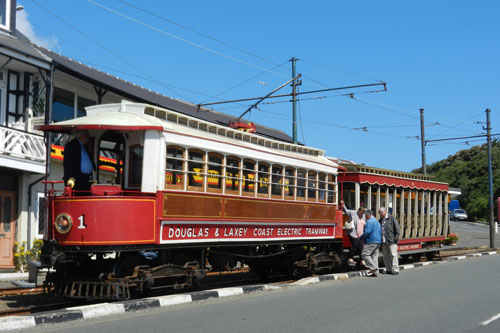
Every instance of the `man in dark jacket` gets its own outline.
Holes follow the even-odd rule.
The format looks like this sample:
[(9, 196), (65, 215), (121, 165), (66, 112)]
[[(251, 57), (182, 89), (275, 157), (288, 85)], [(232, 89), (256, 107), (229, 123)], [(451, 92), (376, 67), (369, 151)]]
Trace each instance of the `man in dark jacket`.
[(77, 130), (75, 133), (75, 138), (65, 145), (63, 163), (64, 171), (64, 175), (63, 179), (66, 185), (70, 186), (74, 185), (73, 189), (76, 191), (76, 195), (87, 195), (90, 193), (80, 192), (83, 191), (90, 191), (91, 186), (90, 182), (92, 175), (92, 171), (94, 167), (91, 157), (85, 146), (89, 140), (89, 135), (87, 130)]
[(398, 275), (399, 273), (399, 265), (398, 260), (397, 245), (399, 240), (400, 234), (400, 228), (399, 223), (396, 218), (386, 212), (385, 206), (379, 209), (380, 218), (380, 222), (382, 231), (382, 243), (383, 259), (387, 274)]

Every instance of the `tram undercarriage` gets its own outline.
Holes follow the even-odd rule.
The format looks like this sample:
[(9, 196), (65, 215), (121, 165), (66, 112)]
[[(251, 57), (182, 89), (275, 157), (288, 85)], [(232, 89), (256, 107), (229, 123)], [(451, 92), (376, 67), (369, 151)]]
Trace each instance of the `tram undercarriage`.
[(56, 268), (55, 272), (49, 272), (43, 286), (46, 292), (68, 297), (92, 300), (96, 299), (111, 300), (125, 300), (161, 289), (169, 291), (196, 288), (208, 272), (232, 271), (247, 267), (264, 280), (274, 274), (287, 275), (295, 279), (313, 274), (320, 274), (339, 271), (345, 261), (341, 257), (342, 245), (339, 241), (328, 243), (258, 245), (250, 246), (236, 246), (154, 249), (136, 251), (106, 252), (60, 252), (55, 245), (51, 249), (45, 248), (42, 263)]

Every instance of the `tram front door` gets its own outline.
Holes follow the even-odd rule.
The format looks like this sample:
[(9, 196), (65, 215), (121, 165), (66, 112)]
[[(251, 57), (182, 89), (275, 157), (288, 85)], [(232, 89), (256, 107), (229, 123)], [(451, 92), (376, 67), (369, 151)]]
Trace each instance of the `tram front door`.
[(0, 267), (5, 268), (9, 268), (13, 267), (13, 249), (15, 233), (15, 214), (14, 212), (16, 204), (15, 199), (15, 192), (1, 190), (0, 193)]

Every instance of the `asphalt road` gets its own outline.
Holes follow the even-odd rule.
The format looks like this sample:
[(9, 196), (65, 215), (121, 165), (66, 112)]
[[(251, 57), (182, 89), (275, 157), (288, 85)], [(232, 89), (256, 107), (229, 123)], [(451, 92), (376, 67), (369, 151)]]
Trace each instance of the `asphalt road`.
[(500, 266), (500, 254), (432, 265), (401, 272), (399, 276), (383, 275), (376, 278), (369, 277), (340, 281), (327, 282), (301, 287), (293, 287), (259, 293), (212, 300), (171, 307), (91, 320), (73, 322), (69, 324), (49, 325), (38, 327), (29, 332), (231, 332), (500, 332), (500, 314), (500, 290), (499, 286)]
[[(481, 223), (471, 222), (454, 221), (450, 221), (450, 228), (451, 232), (458, 234), (459, 238), (458, 246), (463, 247), (473, 247), (483, 246), (490, 247), (490, 236), (489, 225)], [(495, 235), (495, 241), (497, 248), (500, 247), (500, 232)]]

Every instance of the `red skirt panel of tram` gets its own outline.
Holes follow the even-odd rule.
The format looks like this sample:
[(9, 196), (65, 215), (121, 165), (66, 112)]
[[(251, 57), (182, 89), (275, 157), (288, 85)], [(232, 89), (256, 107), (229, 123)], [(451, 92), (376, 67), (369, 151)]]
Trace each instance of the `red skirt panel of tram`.
[(71, 226), (67, 233), (54, 232), (54, 236), (60, 245), (72, 245), (76, 246), (95, 245), (153, 244), (157, 242), (157, 218), (156, 197), (107, 196), (101, 197), (90, 196), (88, 197), (56, 197), (53, 202), (54, 216), (56, 220), (59, 215), (66, 214), (71, 220)]

